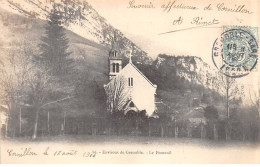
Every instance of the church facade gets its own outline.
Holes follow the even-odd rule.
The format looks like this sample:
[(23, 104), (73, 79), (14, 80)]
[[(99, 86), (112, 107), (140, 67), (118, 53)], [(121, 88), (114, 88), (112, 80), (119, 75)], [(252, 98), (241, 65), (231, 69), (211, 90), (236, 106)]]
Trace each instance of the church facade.
[(107, 108), (108, 112), (122, 112), (126, 114), (130, 111), (138, 112), (142, 111), (146, 111), (148, 117), (152, 116), (156, 109), (155, 102), (155, 97), (157, 86), (150, 81), (131, 61), (131, 56), (129, 56), (129, 61), (127, 65), (122, 69), (122, 60), (118, 54), (117, 50), (112, 47), (112, 49), (109, 53), (109, 81), (104, 87), (106, 92), (107, 98)]

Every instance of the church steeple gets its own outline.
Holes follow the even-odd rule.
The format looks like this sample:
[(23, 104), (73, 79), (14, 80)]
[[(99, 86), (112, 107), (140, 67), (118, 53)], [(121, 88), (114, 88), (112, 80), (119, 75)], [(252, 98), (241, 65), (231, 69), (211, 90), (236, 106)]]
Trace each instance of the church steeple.
[(112, 38), (111, 45), (111, 49), (109, 53), (109, 56), (117, 57), (118, 55), (118, 50), (119, 50), (117, 42), (118, 42), (117, 39), (116, 32), (114, 32), (114, 37)]
[(117, 39), (116, 32), (114, 32), (114, 36), (111, 42), (111, 50), (109, 52), (109, 80), (110, 80), (120, 72), (122, 68), (122, 59), (119, 54), (119, 48), (117, 43)]

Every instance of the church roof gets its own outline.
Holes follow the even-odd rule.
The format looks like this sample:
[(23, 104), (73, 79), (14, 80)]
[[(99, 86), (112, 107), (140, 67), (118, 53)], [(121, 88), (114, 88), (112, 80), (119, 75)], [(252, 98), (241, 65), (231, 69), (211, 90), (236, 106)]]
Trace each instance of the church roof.
[(126, 66), (131, 65), (133, 67), (134, 67), (135, 70), (142, 75), (143, 78), (148, 81), (148, 83), (154, 87), (155, 88), (157, 88), (157, 85), (152, 83), (137, 67), (132, 63), (130, 62), (119, 72), (118, 76), (122, 71), (125, 71), (123, 70)]
[(153, 84), (140, 70), (132, 63), (127, 63), (133, 66), (146, 80), (154, 87), (157, 88), (157, 85)]

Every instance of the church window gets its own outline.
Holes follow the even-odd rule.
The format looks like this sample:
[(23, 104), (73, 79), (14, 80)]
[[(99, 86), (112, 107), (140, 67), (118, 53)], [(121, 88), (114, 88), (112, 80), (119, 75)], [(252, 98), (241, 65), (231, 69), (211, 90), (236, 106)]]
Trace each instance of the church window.
[(112, 71), (115, 72), (116, 70), (116, 64), (114, 63), (112, 64), (113, 68)]
[(116, 72), (119, 72), (119, 63), (116, 63)]
[(133, 85), (133, 78), (131, 77), (129, 78), (128, 79), (128, 84), (131, 88)]

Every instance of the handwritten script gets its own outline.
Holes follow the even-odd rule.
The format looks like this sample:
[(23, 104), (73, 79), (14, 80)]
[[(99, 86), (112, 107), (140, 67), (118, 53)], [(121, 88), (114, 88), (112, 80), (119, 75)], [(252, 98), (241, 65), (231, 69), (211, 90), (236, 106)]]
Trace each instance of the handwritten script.
[(144, 154), (153, 155), (168, 155), (172, 154), (172, 151), (149, 150), (148, 151), (136, 150), (88, 150), (64, 149), (58, 149), (58, 150), (53, 148), (47, 147), (43, 150), (39, 150), (31, 147), (24, 147), (26, 148), (14, 149), (7, 149), (6, 152), (9, 157), (15, 157), (19, 158), (28, 157), (45, 156), (60, 157), (69, 156), (71, 157), (80, 156), (84, 158), (94, 158), (98, 156), (99, 155), (125, 155), (129, 154), (134, 155), (146, 155)]
[(20, 150), (14, 149), (7, 149), (7, 152), (8, 156), (15, 157), (26, 157), (42, 155), (47, 156), (77, 156), (79, 155), (83, 157), (87, 157), (92, 158), (96, 157), (97, 153), (96, 151), (86, 151), (80, 152), (77, 150), (72, 149), (70, 150), (51, 150), (50, 147), (47, 147), (44, 151), (40, 152), (30, 147), (25, 147), (27, 148), (21, 148)]
[[(218, 3), (214, 5), (213, 5), (210, 3), (203, 7), (197, 6), (195, 5), (197, 4), (186, 4), (184, 3), (180, 0), (171, 0), (167, 1), (163, 1), (161, 5), (159, 7), (162, 8), (163, 11), (168, 13), (172, 11), (173, 11), (173, 9), (192, 10), (216, 10), (222, 12), (234, 12), (248, 14), (252, 14), (253, 12), (247, 9), (246, 5), (244, 4), (239, 4), (227, 5), (224, 3)], [(130, 0), (127, 8), (137, 9), (141, 8), (145, 9), (149, 9), (158, 8), (154, 3), (154, 1), (140, 0)]]
[(182, 23), (186, 23), (190, 24), (190, 27), (179, 29), (161, 33), (159, 35), (180, 31), (197, 28), (206, 27), (219, 24), (221, 22), (220, 19), (213, 17), (209, 19), (208, 17), (207, 19), (202, 16), (195, 16), (194, 18), (190, 19), (186, 19), (182, 16), (176, 16), (175, 14), (177, 10), (180, 11), (180, 10), (189, 11), (204, 11), (205, 15), (209, 16), (210, 17), (208, 12), (213, 11), (219, 13), (235, 13), (249, 15), (253, 13), (253, 12), (249, 10), (246, 4), (242, 4), (242, 2), (236, 2), (237, 4), (228, 3), (220, 2), (215, 1), (214, 4), (209, 1), (199, 5), (195, 3), (197, 1), (190, 1), (192, 2), (177, 0), (167, 0), (163, 1), (149, 0), (129, 0), (127, 8), (133, 10), (137, 9), (152, 10), (157, 8), (161, 10), (163, 15), (163, 13), (168, 14), (173, 14), (174, 19), (170, 22), (172, 22), (172, 26), (178, 26), (184, 24)]

